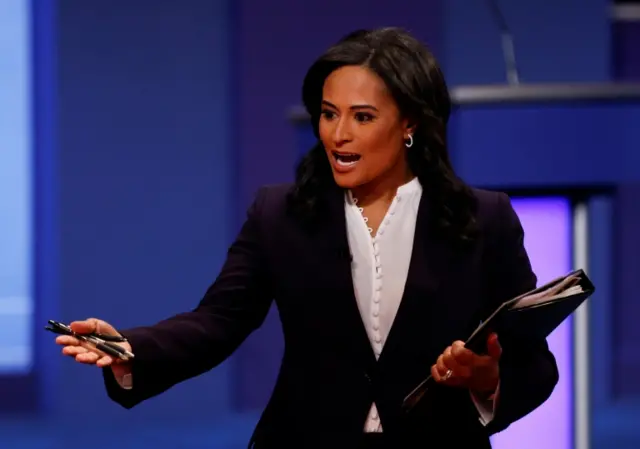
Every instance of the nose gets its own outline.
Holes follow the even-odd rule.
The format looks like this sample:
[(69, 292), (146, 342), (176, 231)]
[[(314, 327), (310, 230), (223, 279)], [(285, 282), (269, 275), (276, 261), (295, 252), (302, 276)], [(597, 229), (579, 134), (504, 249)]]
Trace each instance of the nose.
[(335, 126), (332, 135), (333, 135), (334, 145), (338, 148), (346, 143), (350, 142), (353, 138), (349, 123), (346, 116), (345, 118), (344, 116), (339, 119), (334, 121)]

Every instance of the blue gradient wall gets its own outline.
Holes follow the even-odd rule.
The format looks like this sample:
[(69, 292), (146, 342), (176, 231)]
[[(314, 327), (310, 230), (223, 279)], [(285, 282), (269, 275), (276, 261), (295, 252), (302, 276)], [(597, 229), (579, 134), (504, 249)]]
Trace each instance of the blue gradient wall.
[(0, 52), (6, 69), (0, 70), (0, 156), (0, 375), (15, 374), (22, 375), (29, 372), (33, 366), (32, 321), (33, 299), (32, 279), (33, 239), (32, 231), (33, 213), (32, 201), (33, 197), (32, 148), (31, 126), (32, 118), (32, 93), (30, 80), (31, 66), (30, 14), (27, 0), (8, 0), (0, 4)]
[[(609, 17), (610, 0), (517, 0), (519, 1), (497, 1), (513, 34), (517, 60), (520, 70), (521, 82), (558, 82), (605, 81), (610, 78), (610, 50), (611, 34)], [(492, 16), (488, 1), (446, 0), (444, 4), (444, 37), (443, 62), (450, 85), (506, 83), (499, 25)]]
[[(67, 1), (56, 4), (54, 38), (57, 42), (57, 70), (55, 118), (58, 137), (51, 162), (56, 166), (55, 185), (47, 186), (58, 193), (50, 207), (58, 209), (58, 250), (55, 269), (59, 275), (59, 292), (43, 292), (42, 300), (58, 299), (57, 318), (66, 321), (96, 316), (122, 327), (149, 323), (195, 306), (220, 267), (229, 242), (234, 196), (231, 190), (233, 157), (229, 149), (231, 119), (227, 110), (232, 98), (229, 90), (230, 18), (226, 1), (155, 2), (127, 2), (126, 12), (105, 2)], [(106, 399), (99, 372), (61, 359), (51, 343), (41, 351), (59, 373), (51, 412), (69, 417), (90, 404), (105, 414), (128, 421), (154, 417), (175, 421), (209, 420), (228, 412), (230, 403), (227, 367), (176, 388), (149, 404), (126, 414)]]

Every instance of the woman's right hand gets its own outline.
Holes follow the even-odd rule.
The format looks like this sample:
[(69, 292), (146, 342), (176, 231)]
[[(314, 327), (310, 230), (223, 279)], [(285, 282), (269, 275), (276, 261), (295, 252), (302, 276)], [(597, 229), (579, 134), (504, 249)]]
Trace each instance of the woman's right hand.
[[(84, 343), (71, 336), (62, 335), (56, 338), (56, 343), (63, 346), (62, 353), (68, 356), (74, 357), (77, 362), (85, 364), (95, 365), (101, 368), (111, 366), (115, 376), (123, 376), (131, 372), (130, 362), (126, 362), (103, 353), (89, 344)], [(83, 321), (77, 321), (70, 323), (71, 329), (78, 334), (87, 334), (96, 333), (114, 336), (120, 335), (115, 328), (106, 322), (95, 318), (91, 318)], [(127, 342), (116, 343), (128, 351), (132, 351), (131, 345)]]

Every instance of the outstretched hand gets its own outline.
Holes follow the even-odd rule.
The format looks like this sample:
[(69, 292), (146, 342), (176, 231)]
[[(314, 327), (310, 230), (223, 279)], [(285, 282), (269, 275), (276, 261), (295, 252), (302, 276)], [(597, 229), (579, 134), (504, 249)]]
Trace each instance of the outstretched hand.
[[(112, 366), (113, 372), (117, 375), (120, 370), (124, 375), (129, 371), (129, 367), (128, 363), (103, 353), (91, 345), (82, 342), (73, 336), (61, 335), (56, 338), (56, 343), (63, 346), (62, 351), (64, 355), (74, 357), (77, 362), (102, 367)], [(71, 329), (78, 334), (85, 334), (96, 333), (114, 336), (120, 335), (115, 328), (105, 321), (93, 318), (82, 321), (77, 321), (70, 323)], [(117, 343), (128, 351), (132, 351), (131, 345), (127, 342)]]
[(468, 388), (472, 392), (479, 394), (490, 394), (496, 391), (499, 381), (499, 361), (502, 353), (502, 349), (498, 340), (497, 334), (493, 333), (487, 339), (487, 355), (478, 355), (466, 348), (463, 341), (456, 341), (441, 354), (431, 369), (431, 373), (435, 381), (445, 385)]

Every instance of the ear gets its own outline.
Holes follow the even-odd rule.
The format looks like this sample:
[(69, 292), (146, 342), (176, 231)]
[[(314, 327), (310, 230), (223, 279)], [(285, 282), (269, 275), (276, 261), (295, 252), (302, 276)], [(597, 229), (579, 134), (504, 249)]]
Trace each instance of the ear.
[(414, 135), (416, 130), (417, 126), (413, 121), (406, 120), (403, 126), (405, 130), (404, 135), (405, 133), (405, 139), (409, 135)]
[(417, 126), (416, 125), (412, 125), (407, 127), (407, 134), (414, 135)]

